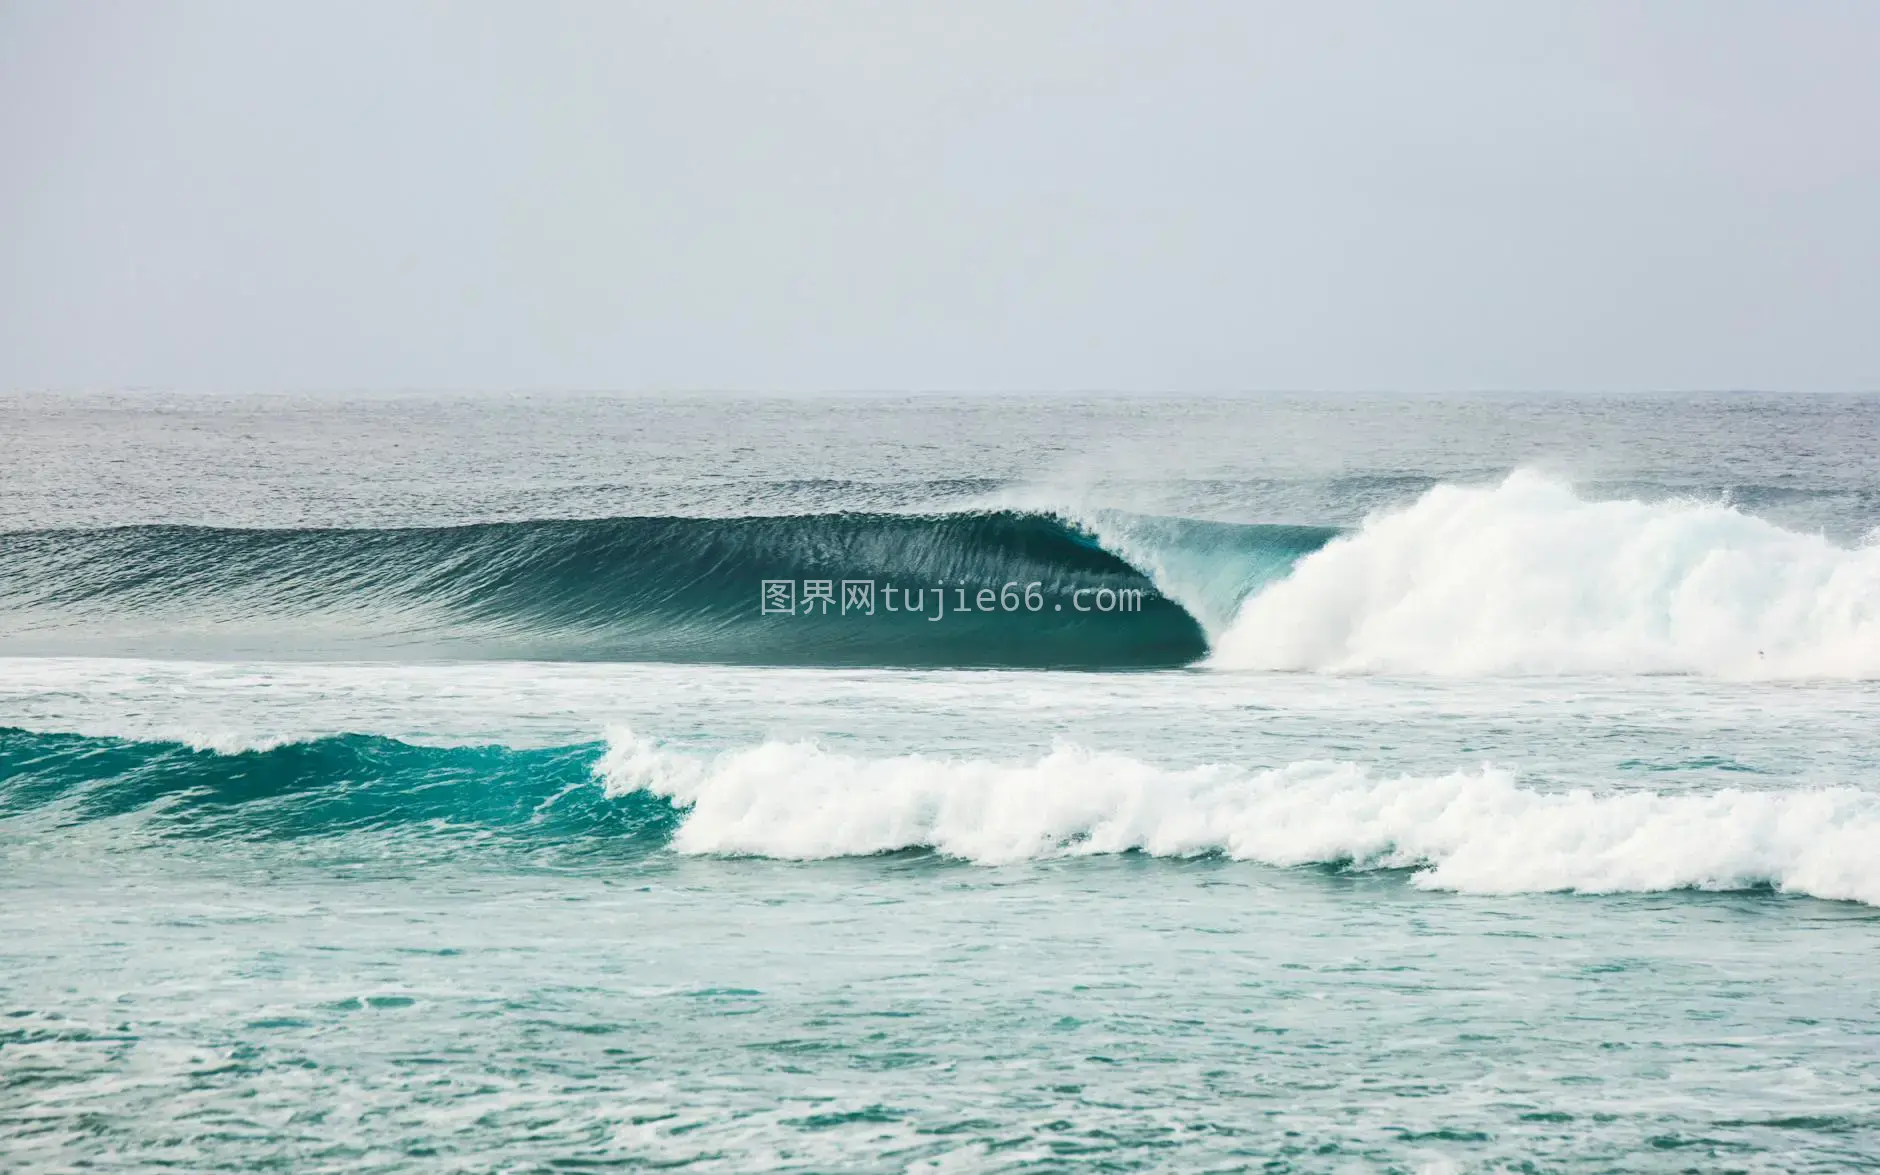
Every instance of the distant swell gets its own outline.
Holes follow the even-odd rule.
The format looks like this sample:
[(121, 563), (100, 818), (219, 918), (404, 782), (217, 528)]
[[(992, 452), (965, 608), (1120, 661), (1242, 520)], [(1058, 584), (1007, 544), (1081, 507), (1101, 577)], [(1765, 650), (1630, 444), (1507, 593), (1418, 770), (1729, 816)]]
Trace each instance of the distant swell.
[(1001, 761), (934, 755), (862, 757), (803, 742), (769, 742), (716, 754), (688, 753), (622, 730), (602, 744), (543, 750), (417, 746), (381, 737), (350, 735), (240, 750), (0, 729), (0, 830), (110, 820), (159, 839), (240, 841), (387, 834), (633, 853), (670, 852), (805, 860), (921, 850), (982, 865), (1131, 852), (1160, 857), (1215, 856), (1276, 866), (1327, 865), (1363, 870), (1407, 870), (1418, 887), (1485, 894), (1552, 892), (1608, 893), (1765, 888), (1880, 906), (1880, 794), (1841, 786), (1793, 791), (1543, 791), (1487, 765), (1438, 776), (1390, 776), (1350, 762), (1306, 761), (1266, 769), (1220, 763), (1182, 770), (1062, 743), (1041, 757)]
[[(1040, 513), (993, 512), (929, 516), (851, 514), (723, 518), (630, 518), (481, 524), (441, 528), (258, 530), (165, 526), (10, 534), (0, 546), (0, 653), (335, 657), (415, 656), (889, 666), (1128, 668), (1188, 665), (1208, 651), (1202, 622), (1143, 569), (1100, 542), (1092, 530)], [(1248, 589), (1244, 568), (1271, 565), (1274, 575), (1334, 532), (1308, 528), (1231, 526), (1170, 520), (1155, 524), (1200, 545), (1190, 560), (1222, 548), (1229, 572), (1199, 586), (1227, 599), (1200, 603), (1225, 617)], [(759, 588), (765, 579), (789, 580), (800, 596), (805, 580), (868, 580), (878, 585), (873, 615), (818, 604), (816, 613), (763, 613)], [(1126, 598), (1141, 605), (1102, 610), (1101, 604)], [(1248, 563), (1243, 551), (1268, 552)]]

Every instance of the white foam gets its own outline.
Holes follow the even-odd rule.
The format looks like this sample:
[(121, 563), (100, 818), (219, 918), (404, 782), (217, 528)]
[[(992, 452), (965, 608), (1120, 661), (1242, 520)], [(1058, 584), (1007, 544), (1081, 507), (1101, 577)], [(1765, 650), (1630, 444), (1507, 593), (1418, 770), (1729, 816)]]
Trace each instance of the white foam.
[(234, 756), (254, 752), (264, 753), (301, 740), (283, 736), (264, 735), (226, 729), (212, 730), (186, 729), (162, 740), (179, 742), (198, 752), (210, 752), (220, 756)]
[(1179, 771), (1063, 743), (1036, 761), (1007, 762), (913, 756), (865, 758), (828, 751), (812, 743), (774, 741), (708, 758), (682, 754), (622, 730), (595, 769), (611, 795), (644, 790), (688, 809), (672, 843), (678, 852), (814, 859), (927, 847), (974, 863), (999, 864), (1049, 856), (1139, 851), (1162, 856), (1221, 855), (1280, 866), (1349, 861), (1361, 867), (1412, 868), (1417, 886), (1487, 894), (1559, 891), (1601, 893), (1773, 886), (1788, 891), (1880, 905), (1880, 795), (1849, 788), (1697, 794), (1546, 792), (1519, 785), (1511, 772), (1490, 766), (1438, 776), (1381, 777), (1354, 763), (1313, 761), (1261, 771), (1217, 764)]
[(1290, 576), (1248, 599), (1209, 659), (1220, 668), (1447, 674), (1546, 673), (1681, 673), (1745, 679), (1880, 678), (1880, 547), (1841, 547), (1820, 536), (1796, 533), (1722, 504), (1580, 500), (1566, 484), (1519, 471), (1494, 487), (1437, 486), (1407, 508), (1371, 517), (1361, 528), (1301, 560)]

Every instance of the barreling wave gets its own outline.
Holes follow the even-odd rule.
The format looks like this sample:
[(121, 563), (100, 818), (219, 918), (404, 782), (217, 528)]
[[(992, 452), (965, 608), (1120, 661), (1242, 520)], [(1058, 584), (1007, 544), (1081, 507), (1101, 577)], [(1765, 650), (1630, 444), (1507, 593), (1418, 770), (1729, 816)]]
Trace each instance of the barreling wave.
[[(1356, 528), (1235, 524), (1102, 511), (990, 511), (935, 515), (860, 514), (534, 521), (413, 529), (248, 530), (166, 526), (0, 534), (0, 653), (660, 661), (848, 666), (1127, 669), (1207, 664), (1210, 668), (1394, 674), (1682, 674), (1749, 679), (1880, 678), (1880, 549), (1787, 530), (1722, 501), (1585, 499), (1563, 483), (1521, 471), (1492, 486), (1435, 485), (1409, 505), (1373, 514)], [(798, 594), (784, 614), (760, 609), (762, 581), (787, 580)], [(876, 585), (872, 615), (841, 607), (844, 579)], [(839, 598), (805, 615), (804, 582), (827, 581)]]
[[(1005, 511), (932, 516), (851, 514), (718, 518), (628, 518), (476, 524), (441, 528), (258, 530), (171, 526), (14, 533), (0, 541), (0, 652), (160, 655), (416, 656), (878, 666), (1128, 668), (1189, 665), (1208, 651), (1203, 622), (1142, 567), (1105, 545), (1092, 529), (1051, 515)], [(1168, 558), (1194, 565), (1216, 550), (1230, 574), (1198, 578), (1188, 596), (1206, 615), (1225, 617), (1248, 589), (1247, 566), (1283, 567), (1335, 533), (1325, 529), (1169, 522), (1154, 523), (1161, 538), (1197, 546)], [(873, 582), (873, 612), (802, 600), (809, 580)], [(759, 599), (765, 579), (792, 583), (791, 611), (765, 611)], [(1125, 518), (1105, 522), (1118, 535), (1132, 533)]]
[(1414, 886), (1481, 894), (1769, 889), (1880, 906), (1880, 794), (1841, 786), (1791, 791), (1544, 791), (1490, 765), (1441, 775), (1384, 775), (1350, 762), (1306, 761), (1265, 769), (1218, 763), (1180, 770), (1063, 743), (1036, 759), (1002, 761), (923, 755), (866, 758), (803, 742), (770, 742), (715, 754), (688, 753), (622, 730), (602, 744), (553, 749), (417, 746), (381, 737), (346, 735), (247, 749), (0, 730), (0, 827), (32, 816), (35, 827), (127, 818), (160, 839), (244, 841), (391, 833), (597, 848), (633, 855), (661, 852), (803, 860), (921, 851), (983, 865), (1118, 853), (1180, 858), (1212, 856), (1277, 866), (1328, 865), (1357, 870), (1407, 870)]

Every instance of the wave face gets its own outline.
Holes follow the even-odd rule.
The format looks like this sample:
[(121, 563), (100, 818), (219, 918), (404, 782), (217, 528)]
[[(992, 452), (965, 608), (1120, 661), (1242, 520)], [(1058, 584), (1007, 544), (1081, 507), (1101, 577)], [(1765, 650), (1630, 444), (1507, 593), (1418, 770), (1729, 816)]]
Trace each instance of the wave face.
[(363, 832), (461, 832), (521, 836), (532, 842), (603, 838), (620, 847), (657, 848), (677, 822), (670, 805), (645, 796), (616, 800), (593, 786), (590, 773), (599, 746), (525, 750), (502, 747), (429, 747), (373, 735), (343, 734), (305, 741), (240, 747), (213, 738), (193, 742), (143, 741), (0, 728), (0, 819), (38, 813), (66, 823), (133, 818), (158, 837), (198, 840), (273, 840)]
[(1880, 546), (1842, 547), (1823, 537), (1790, 531), (1721, 503), (1581, 500), (1566, 484), (1520, 471), (1493, 487), (1438, 486), (1404, 509), (1380, 514), (1302, 558), (1287, 577), (1249, 597), (1217, 641), (1211, 664), (1225, 668), (1429, 674), (1674, 673), (1739, 678), (1880, 678)]
[(1441, 775), (1385, 777), (1350, 762), (1308, 761), (1259, 770), (1221, 763), (1180, 770), (1064, 743), (1036, 759), (1008, 761), (922, 756), (869, 757), (838, 753), (807, 742), (769, 742), (713, 755), (685, 753), (622, 730), (602, 744), (542, 750), (417, 746), (378, 736), (346, 735), (246, 749), (0, 730), (0, 818), (34, 817), (65, 823), (125, 819), (159, 839), (251, 841), (377, 833), (448, 836), (631, 854), (663, 851), (805, 860), (923, 850), (981, 865), (1130, 852), (1162, 857), (1219, 856), (1276, 866), (1331, 865), (1362, 870), (1406, 870), (1420, 887), (1484, 894), (1766, 888), (1880, 906), (1880, 794), (1848, 788), (1771, 792), (1540, 791), (1493, 766)]
[[(12, 533), (0, 547), (0, 650), (9, 652), (370, 657), (380, 655), (887, 666), (1136, 668), (1189, 665), (1208, 651), (1204, 625), (1146, 571), (1104, 546), (1089, 529), (1048, 515), (1010, 511), (929, 516), (851, 514), (736, 518), (627, 518), (478, 524), (440, 528), (264, 530), (162, 526)], [(1162, 533), (1206, 548), (1166, 558), (1194, 562), (1211, 550), (1270, 552), (1255, 565), (1282, 568), (1335, 533), (1328, 529), (1167, 523)], [(1224, 557), (1234, 574), (1197, 577), (1192, 594), (1207, 615), (1226, 616), (1251, 584), (1238, 557)], [(873, 614), (840, 607), (844, 579), (876, 584)], [(792, 612), (763, 611), (759, 594), (764, 580), (790, 581)], [(811, 606), (802, 599), (809, 580), (833, 580), (836, 602)]]

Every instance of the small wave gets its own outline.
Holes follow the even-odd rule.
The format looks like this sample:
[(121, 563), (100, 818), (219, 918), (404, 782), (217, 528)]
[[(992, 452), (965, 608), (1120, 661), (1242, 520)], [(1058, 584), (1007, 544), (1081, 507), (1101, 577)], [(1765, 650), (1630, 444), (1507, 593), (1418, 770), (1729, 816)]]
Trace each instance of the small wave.
[(660, 848), (675, 819), (669, 804), (649, 797), (611, 799), (594, 785), (589, 771), (601, 748), (593, 745), (546, 749), (518, 749), (501, 746), (423, 746), (375, 735), (342, 734), (295, 741), (247, 740), (231, 735), (190, 741), (136, 740), (0, 728), (0, 818), (36, 815), (57, 825), (127, 818), (158, 839), (253, 841), (337, 836), (360, 832), (501, 834), (535, 846), (586, 839), (618, 848)]
[(924, 848), (985, 865), (1044, 857), (1132, 852), (1175, 857), (1215, 854), (1282, 867), (1328, 862), (1363, 869), (1410, 869), (1421, 887), (1486, 894), (1565, 891), (1599, 893), (1770, 887), (1824, 898), (1880, 903), (1880, 795), (1846, 788), (1785, 792), (1721, 791), (1709, 794), (1545, 792), (1521, 786), (1510, 772), (1490, 766), (1438, 776), (1384, 776), (1347, 762), (1301, 762), (1262, 771), (1217, 764), (1175, 771), (1121, 755), (1062, 745), (1036, 761), (1006, 762), (913, 756), (871, 759), (828, 751), (812, 743), (772, 742), (707, 759), (679, 754), (629, 732), (619, 732), (595, 769), (612, 795), (648, 794), (668, 798), (685, 812), (671, 843), (678, 852), (814, 859)]
[(808, 742), (771, 741), (715, 754), (683, 752), (625, 730), (600, 743), (546, 749), (421, 745), (351, 733), (225, 753), (186, 745), (0, 728), (0, 820), (30, 820), (12, 834), (55, 838), (71, 823), (120, 820), (160, 840), (245, 842), (389, 834), (633, 854), (657, 852), (810, 860), (922, 849), (980, 865), (1131, 852), (1161, 857), (1219, 856), (1274, 866), (1333, 865), (1362, 870), (1406, 870), (1417, 887), (1482, 894), (1549, 892), (1607, 893), (1766, 888), (1880, 906), (1880, 794), (1849, 788), (1664, 794), (1649, 790), (1543, 791), (1492, 765), (1432, 775), (1387, 775), (1351, 762), (1303, 761), (1265, 769), (1218, 763), (1180, 769), (1065, 743), (1036, 758), (1001, 760), (921, 755), (873, 757), (836, 752)]
[(1519, 471), (1493, 487), (1438, 486), (1406, 508), (1373, 516), (1357, 529), (1303, 556), (1286, 577), (1250, 597), (1216, 643), (1210, 664), (1222, 668), (1449, 674), (1592, 673), (1677, 673), (1748, 679), (1880, 678), (1880, 547), (1842, 547), (1819, 535), (1796, 533), (1723, 504), (1688, 501), (1583, 501), (1567, 484)]

